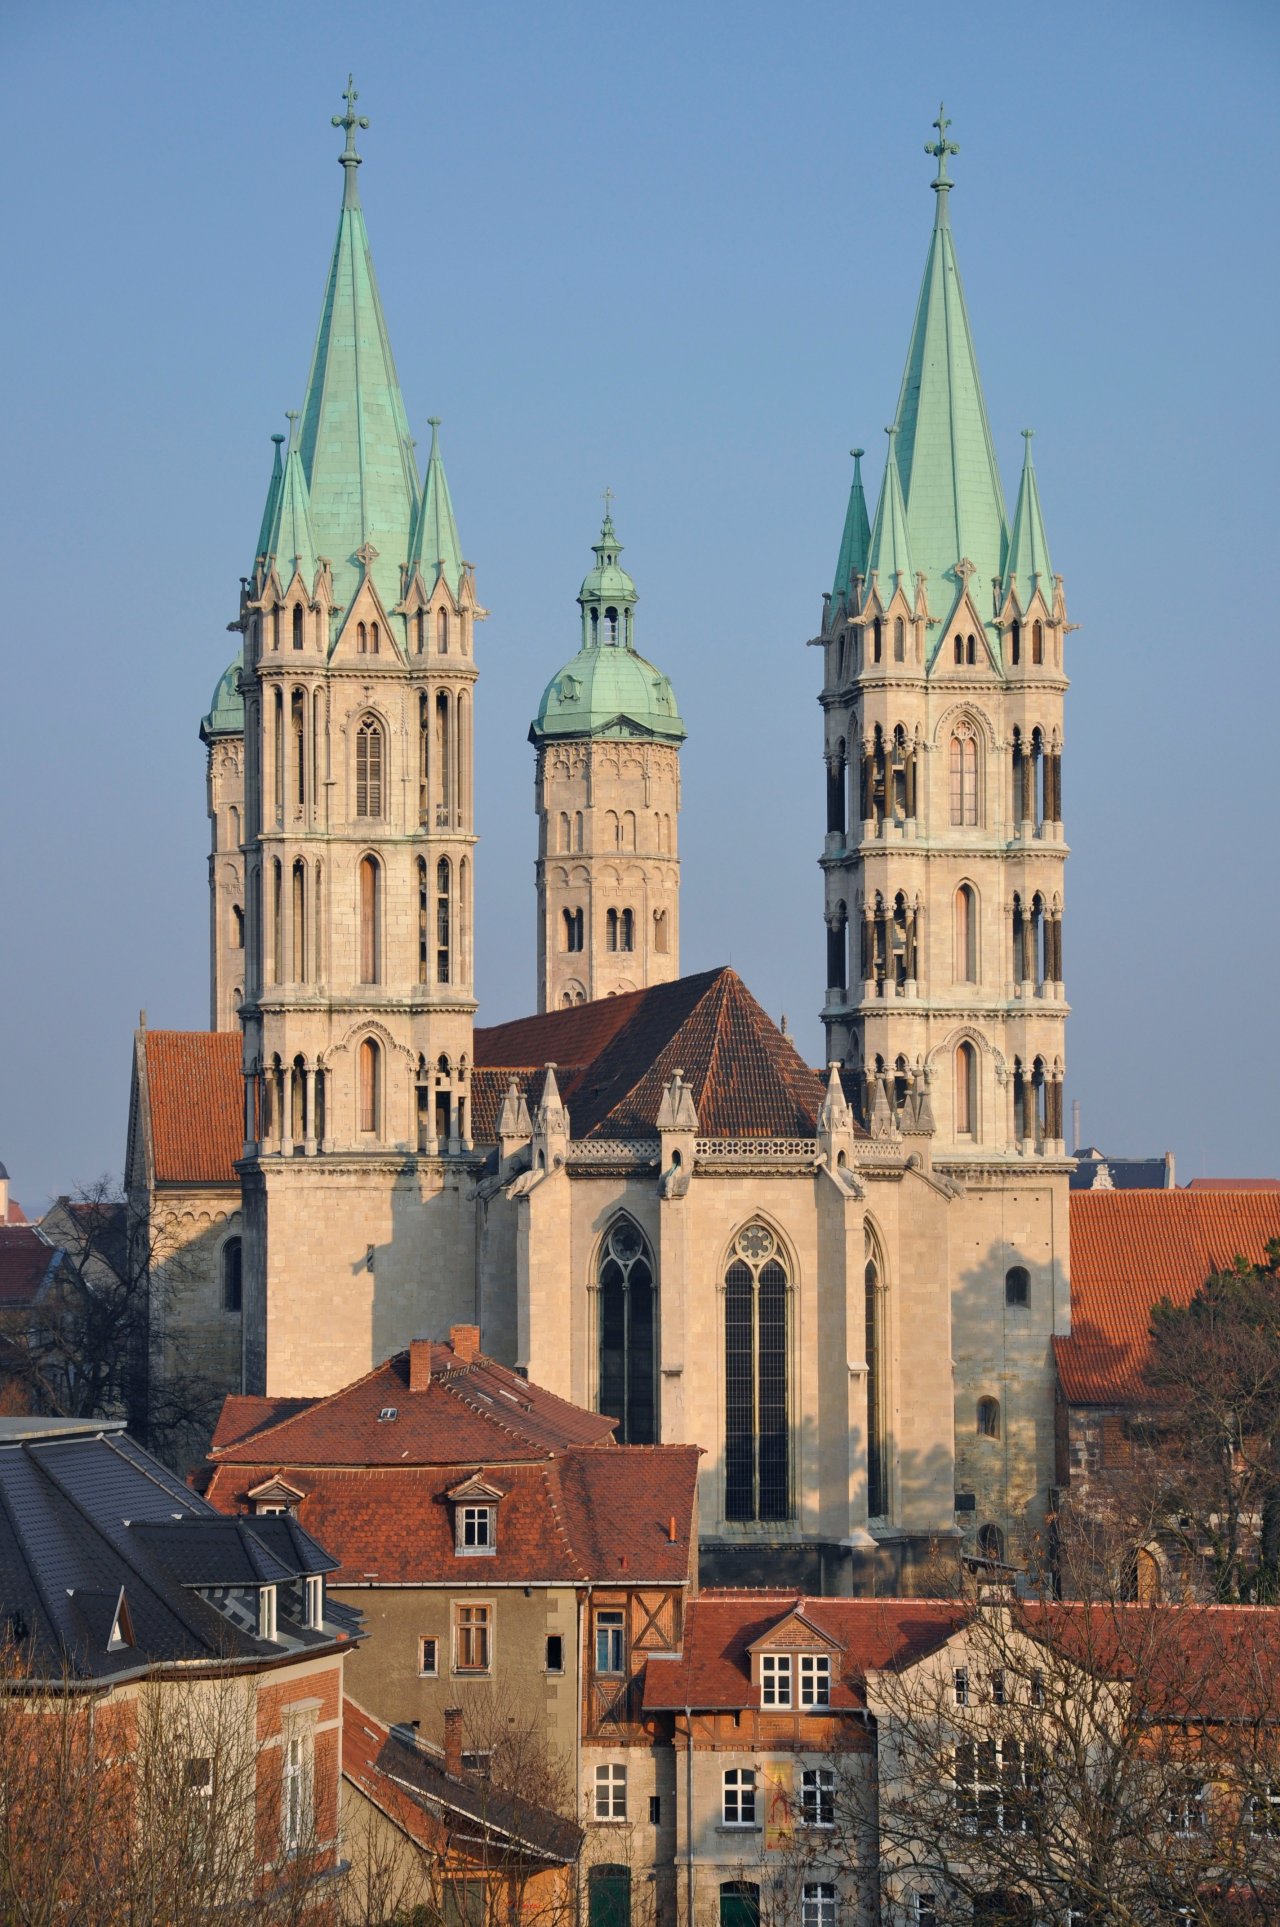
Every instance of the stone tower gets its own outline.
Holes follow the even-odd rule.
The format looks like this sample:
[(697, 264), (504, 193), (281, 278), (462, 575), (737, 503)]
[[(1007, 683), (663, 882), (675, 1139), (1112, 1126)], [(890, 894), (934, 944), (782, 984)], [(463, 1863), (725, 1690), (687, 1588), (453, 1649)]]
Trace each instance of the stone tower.
[(686, 734), (668, 678), (636, 652), (634, 641), (635, 584), (619, 562), (621, 548), (608, 512), (594, 548), (597, 561), (580, 588), (581, 644), (578, 653), (548, 683), (529, 736), (536, 749), (538, 957), (538, 1010), (549, 1011), (671, 980), (679, 976), (679, 745)]
[[(245, 905), (243, 833), (244, 797), (244, 707), (239, 685), (243, 660), (238, 653), (223, 674), (214, 690), (211, 706), (200, 725), (200, 737), (207, 747), (206, 798), (210, 827), (209, 883), (210, 901), (210, 1028), (215, 1031), (238, 1031), (245, 978)], [(280, 473), (282, 436), (276, 436), (276, 472)]]
[(377, 288), (357, 183), (355, 92), (349, 89), (340, 220), (303, 407), (273, 470), (253, 572), (242, 593), (244, 748), (245, 1389), (326, 1392), (415, 1335), (471, 1310), (472, 1236), (459, 1163), (470, 1150), (473, 889), (472, 718), (476, 600), (471, 566), (462, 559), (435, 423), (422, 484)]
[(848, 1066), (868, 1123), (900, 1121), (926, 1101), (936, 1130), (934, 1154), (981, 1160), (1063, 1156), (1064, 994), (1062, 976), (1063, 840), (1060, 781), (1066, 620), (1061, 581), (1051, 570), (1028, 433), (1013, 526), (1009, 526), (948, 219), (947, 158), (955, 146), (939, 138), (936, 217), (878, 503), (869, 527), (858, 452), (834, 587), (824, 609), (827, 793), (826, 878), (828, 1054)]

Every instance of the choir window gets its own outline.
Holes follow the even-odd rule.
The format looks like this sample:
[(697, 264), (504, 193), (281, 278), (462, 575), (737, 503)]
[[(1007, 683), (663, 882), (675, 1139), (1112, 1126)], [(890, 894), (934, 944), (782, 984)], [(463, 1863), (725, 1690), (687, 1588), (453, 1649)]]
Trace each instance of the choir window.
[(632, 1219), (622, 1217), (610, 1230), (601, 1249), (598, 1276), (599, 1370), (599, 1410), (619, 1420), (618, 1439), (627, 1443), (652, 1443), (656, 1441), (656, 1370), (654, 1269), (648, 1245)]
[(736, 1521), (774, 1521), (790, 1517), (789, 1364), (789, 1288), (784, 1258), (770, 1229), (755, 1221), (739, 1233), (725, 1275), (725, 1518)]

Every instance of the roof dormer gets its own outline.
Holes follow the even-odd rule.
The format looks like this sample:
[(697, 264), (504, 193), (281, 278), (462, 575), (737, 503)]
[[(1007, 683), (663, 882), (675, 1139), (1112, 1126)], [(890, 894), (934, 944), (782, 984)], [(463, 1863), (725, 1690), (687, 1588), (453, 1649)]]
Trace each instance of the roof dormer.
[(497, 1515), (499, 1503), (506, 1493), (476, 1473), (448, 1491), (445, 1495), (453, 1509), (455, 1553), (459, 1556), (491, 1556), (497, 1551)]
[(748, 1646), (753, 1683), (761, 1709), (778, 1711), (821, 1708), (830, 1704), (832, 1680), (843, 1645), (809, 1620), (800, 1608), (794, 1609)]

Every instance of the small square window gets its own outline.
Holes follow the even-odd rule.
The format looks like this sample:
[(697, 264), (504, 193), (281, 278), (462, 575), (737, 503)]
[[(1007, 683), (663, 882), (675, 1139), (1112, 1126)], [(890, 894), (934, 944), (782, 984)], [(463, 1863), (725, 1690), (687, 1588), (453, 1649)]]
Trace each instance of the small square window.
[(624, 1764), (608, 1763), (595, 1768), (595, 1818), (599, 1821), (624, 1821), (627, 1817), (627, 1770)]
[(439, 1642), (437, 1636), (422, 1636), (418, 1642), (418, 1673), (420, 1677), (437, 1677), (439, 1669)]
[(649, 1799), (649, 1815), (650, 1823), (654, 1825), (661, 1825), (661, 1797), (653, 1794)]
[(563, 1647), (563, 1636), (559, 1634), (547, 1635), (545, 1666), (547, 1673), (560, 1673), (564, 1670)]

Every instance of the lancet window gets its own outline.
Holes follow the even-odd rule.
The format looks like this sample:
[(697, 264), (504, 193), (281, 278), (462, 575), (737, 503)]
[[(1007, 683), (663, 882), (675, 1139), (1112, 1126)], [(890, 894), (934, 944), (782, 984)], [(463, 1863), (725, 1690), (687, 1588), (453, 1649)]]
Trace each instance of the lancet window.
[(950, 739), (949, 760), (950, 790), (950, 821), (953, 826), (976, 826), (978, 822), (978, 750), (977, 733), (972, 723), (963, 718), (955, 725)]
[(977, 896), (973, 886), (964, 882), (956, 891), (954, 901), (954, 977), (957, 982), (976, 983), (978, 974), (978, 933)]
[(355, 814), (357, 818), (372, 819), (383, 815), (384, 738), (381, 726), (375, 718), (368, 716), (361, 721), (356, 733), (356, 777)]
[(441, 857), (436, 866), (436, 982), (447, 985), (451, 980), (452, 933), (451, 926), (451, 867), (448, 859)]
[(382, 1054), (378, 1040), (367, 1036), (360, 1044), (358, 1055), (358, 1095), (359, 1129), (362, 1134), (380, 1135), (382, 1100)]
[(888, 1474), (888, 1420), (886, 1327), (887, 1313), (886, 1279), (879, 1245), (868, 1226), (864, 1234), (865, 1337), (867, 1372), (867, 1506), (869, 1518), (887, 1517), (889, 1511)]
[(600, 1252), (597, 1278), (599, 1343), (599, 1410), (619, 1420), (618, 1439), (629, 1444), (656, 1442), (656, 1297), (653, 1261), (646, 1239), (630, 1218), (617, 1219), (606, 1236)]
[(779, 1520), (790, 1517), (789, 1357), (790, 1292), (786, 1262), (772, 1231), (756, 1220), (739, 1232), (725, 1276), (725, 1518), (732, 1521)]
[(978, 1063), (977, 1052), (973, 1044), (967, 1040), (960, 1043), (955, 1052), (954, 1066), (955, 1086), (955, 1129), (958, 1136), (978, 1137)]
[(381, 981), (380, 971), (382, 939), (382, 871), (376, 858), (367, 855), (361, 859), (358, 869), (358, 896), (360, 955), (360, 983), (375, 984)]

